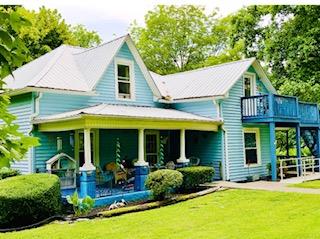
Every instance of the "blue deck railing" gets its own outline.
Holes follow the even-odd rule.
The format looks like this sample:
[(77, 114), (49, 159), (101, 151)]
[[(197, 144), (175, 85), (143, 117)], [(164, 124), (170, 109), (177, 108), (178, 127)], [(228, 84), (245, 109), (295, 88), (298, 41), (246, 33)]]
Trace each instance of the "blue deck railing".
[(313, 103), (299, 102), (296, 97), (276, 95), (272, 94), (266, 95), (261, 95), (246, 97), (241, 97), (241, 107), (242, 117), (243, 121), (252, 122), (297, 122), (303, 124), (309, 125), (320, 124), (319, 115), (319, 109), (317, 105)]

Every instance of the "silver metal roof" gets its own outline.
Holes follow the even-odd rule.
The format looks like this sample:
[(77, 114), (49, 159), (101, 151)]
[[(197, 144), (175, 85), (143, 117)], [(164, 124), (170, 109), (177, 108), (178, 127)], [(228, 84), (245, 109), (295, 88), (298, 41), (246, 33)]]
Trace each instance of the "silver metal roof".
[(83, 115), (89, 115), (109, 117), (130, 118), (156, 119), (163, 120), (193, 121), (204, 122), (215, 122), (219, 123), (222, 122), (220, 118), (212, 118), (204, 117), (197, 115), (172, 109), (167, 109), (151, 107), (141, 106), (118, 105), (108, 104), (98, 104), (100, 105), (93, 106), (86, 108), (44, 117), (39, 117), (34, 119), (34, 123), (41, 123), (59, 121), (69, 119), (77, 118)]
[(257, 70), (258, 74), (261, 74), (261, 78), (266, 82), (267, 86), (271, 91), (276, 92), (266, 77), (260, 65), (255, 58), (246, 59), (227, 63), (198, 69), (184, 72), (167, 75), (162, 76), (154, 73), (151, 73), (154, 80), (163, 96), (169, 96), (173, 100), (221, 96), (225, 96), (231, 88), (249, 68), (252, 64)]

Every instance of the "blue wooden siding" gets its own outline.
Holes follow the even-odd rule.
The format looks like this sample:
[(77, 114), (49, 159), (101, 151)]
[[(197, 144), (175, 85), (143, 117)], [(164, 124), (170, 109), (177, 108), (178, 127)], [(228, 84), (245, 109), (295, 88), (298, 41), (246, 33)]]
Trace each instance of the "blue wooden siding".
[[(25, 135), (29, 135), (30, 132), (32, 128), (31, 121), (31, 116), (33, 112), (33, 97), (31, 93), (27, 93), (29, 94), (25, 94), (17, 96), (11, 98), (11, 102), (9, 106), (9, 112), (16, 116), (17, 117), (15, 121), (19, 126), (19, 131), (25, 134)], [(26, 155), (24, 159), (20, 161), (18, 161), (12, 164), (12, 168), (18, 169), (19, 170), (23, 173), (27, 173), (31, 171), (31, 149)]]
[(200, 164), (203, 165), (210, 166), (214, 167), (215, 171), (214, 179), (221, 179), (221, 166), (223, 154), (222, 133), (221, 129), (217, 132), (212, 132), (190, 131), (186, 131), (186, 154), (187, 158), (194, 156), (200, 158)]
[(160, 104), (155, 103), (153, 100), (153, 94), (140, 68), (135, 60), (126, 43), (125, 43), (116, 55), (116, 58), (121, 58), (133, 61), (134, 63), (135, 94), (135, 100), (116, 100), (115, 83), (115, 68), (114, 59), (107, 68), (100, 80), (96, 86), (95, 90), (98, 95), (94, 96), (84, 96), (63, 94), (51, 93), (43, 93), (43, 94), (40, 100), (40, 115), (42, 116), (60, 113), (78, 109), (102, 103), (119, 104), (127, 104), (147, 106), (160, 106)]
[(261, 155), (262, 165), (257, 167), (249, 169), (244, 166), (244, 153), (243, 130), (243, 126), (241, 116), (240, 98), (243, 96), (243, 81), (241, 77), (237, 82), (232, 88), (229, 92), (229, 97), (222, 101), (221, 108), (222, 106), (222, 115), (224, 122), (224, 127), (226, 131), (227, 137), (227, 153), (229, 169), (229, 179), (232, 181), (238, 181), (245, 180), (247, 175), (257, 174), (264, 175), (266, 172), (266, 163), (270, 162), (269, 151), (269, 142), (268, 125), (263, 125), (255, 124), (253, 127), (260, 128), (261, 146), (262, 153)]
[(267, 94), (268, 92), (268, 91), (264, 84), (261, 80), (259, 76), (255, 70), (253, 66), (250, 66), (248, 70), (247, 71), (251, 73), (254, 73), (256, 78), (256, 90), (257, 94)]
[(108, 103), (117, 104), (115, 103), (122, 104), (145, 105), (146, 106), (155, 106), (155, 103), (153, 101), (153, 94), (146, 80), (143, 75), (141, 70), (134, 58), (126, 43), (120, 48), (118, 53), (116, 54), (116, 58), (120, 58), (133, 61), (134, 63), (134, 68), (135, 90), (135, 101), (127, 100), (116, 100), (115, 79), (115, 68), (114, 59), (108, 67), (96, 87), (96, 91), (98, 94), (98, 96), (94, 96), (90, 98), (89, 103), (91, 104)]
[(34, 161), (34, 165), (35, 171), (42, 172), (46, 170), (46, 161), (58, 153), (57, 148), (57, 138), (61, 136), (63, 142), (62, 147), (62, 152), (66, 153), (72, 157), (74, 157), (74, 151), (72, 146), (70, 143), (70, 133), (74, 133), (70, 131), (56, 132), (44, 132), (34, 131), (34, 136), (38, 137), (41, 145), (35, 148), (34, 155), (35, 160)]
[(210, 100), (206, 101), (189, 102), (183, 103), (176, 103), (172, 105), (172, 107), (178, 110), (179, 110), (195, 114), (206, 117), (214, 118), (218, 117), (218, 112), (217, 107), (213, 102), (213, 100)]

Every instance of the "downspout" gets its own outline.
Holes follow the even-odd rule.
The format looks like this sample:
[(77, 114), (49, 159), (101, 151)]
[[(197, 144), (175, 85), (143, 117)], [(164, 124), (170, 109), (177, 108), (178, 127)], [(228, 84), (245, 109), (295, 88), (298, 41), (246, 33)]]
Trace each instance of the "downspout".
[[(34, 92), (36, 93), (32, 93), (32, 102), (33, 100), (32, 107), (32, 113), (30, 117), (30, 124), (33, 119), (39, 115), (40, 102), (41, 96), (42, 98), (43, 93), (39, 92)], [(36, 155), (35, 151), (35, 147), (32, 147), (30, 151), (29, 170), (29, 172), (33, 173), (35, 172), (36, 164), (36, 158), (35, 160)], [(33, 133), (34, 125), (31, 125), (31, 128), (28, 135), (33, 136)]]
[[(222, 152), (222, 174), (221, 176), (223, 180), (229, 180), (229, 167), (228, 152), (228, 148), (227, 144), (228, 140), (227, 135), (227, 130), (226, 130), (224, 125), (221, 126), (222, 134), (222, 143), (223, 147)], [(217, 117), (223, 119), (223, 113), (221, 105), (222, 103), (222, 99), (215, 99), (217, 100), (213, 100), (213, 102), (217, 107)]]

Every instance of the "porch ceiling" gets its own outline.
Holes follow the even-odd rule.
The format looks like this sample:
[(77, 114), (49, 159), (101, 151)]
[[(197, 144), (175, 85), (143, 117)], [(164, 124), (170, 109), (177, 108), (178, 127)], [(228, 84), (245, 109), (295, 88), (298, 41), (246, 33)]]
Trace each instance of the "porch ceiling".
[(219, 118), (214, 119), (172, 109), (165, 109), (149, 107), (101, 104), (96, 106), (90, 107), (83, 109), (45, 117), (37, 118), (33, 120), (33, 123), (39, 126), (39, 131), (62, 131), (89, 128), (122, 129), (135, 129), (139, 128), (152, 129), (166, 129), (170, 130), (181, 129), (195, 130), (212, 131), (217, 131), (222, 122)]

